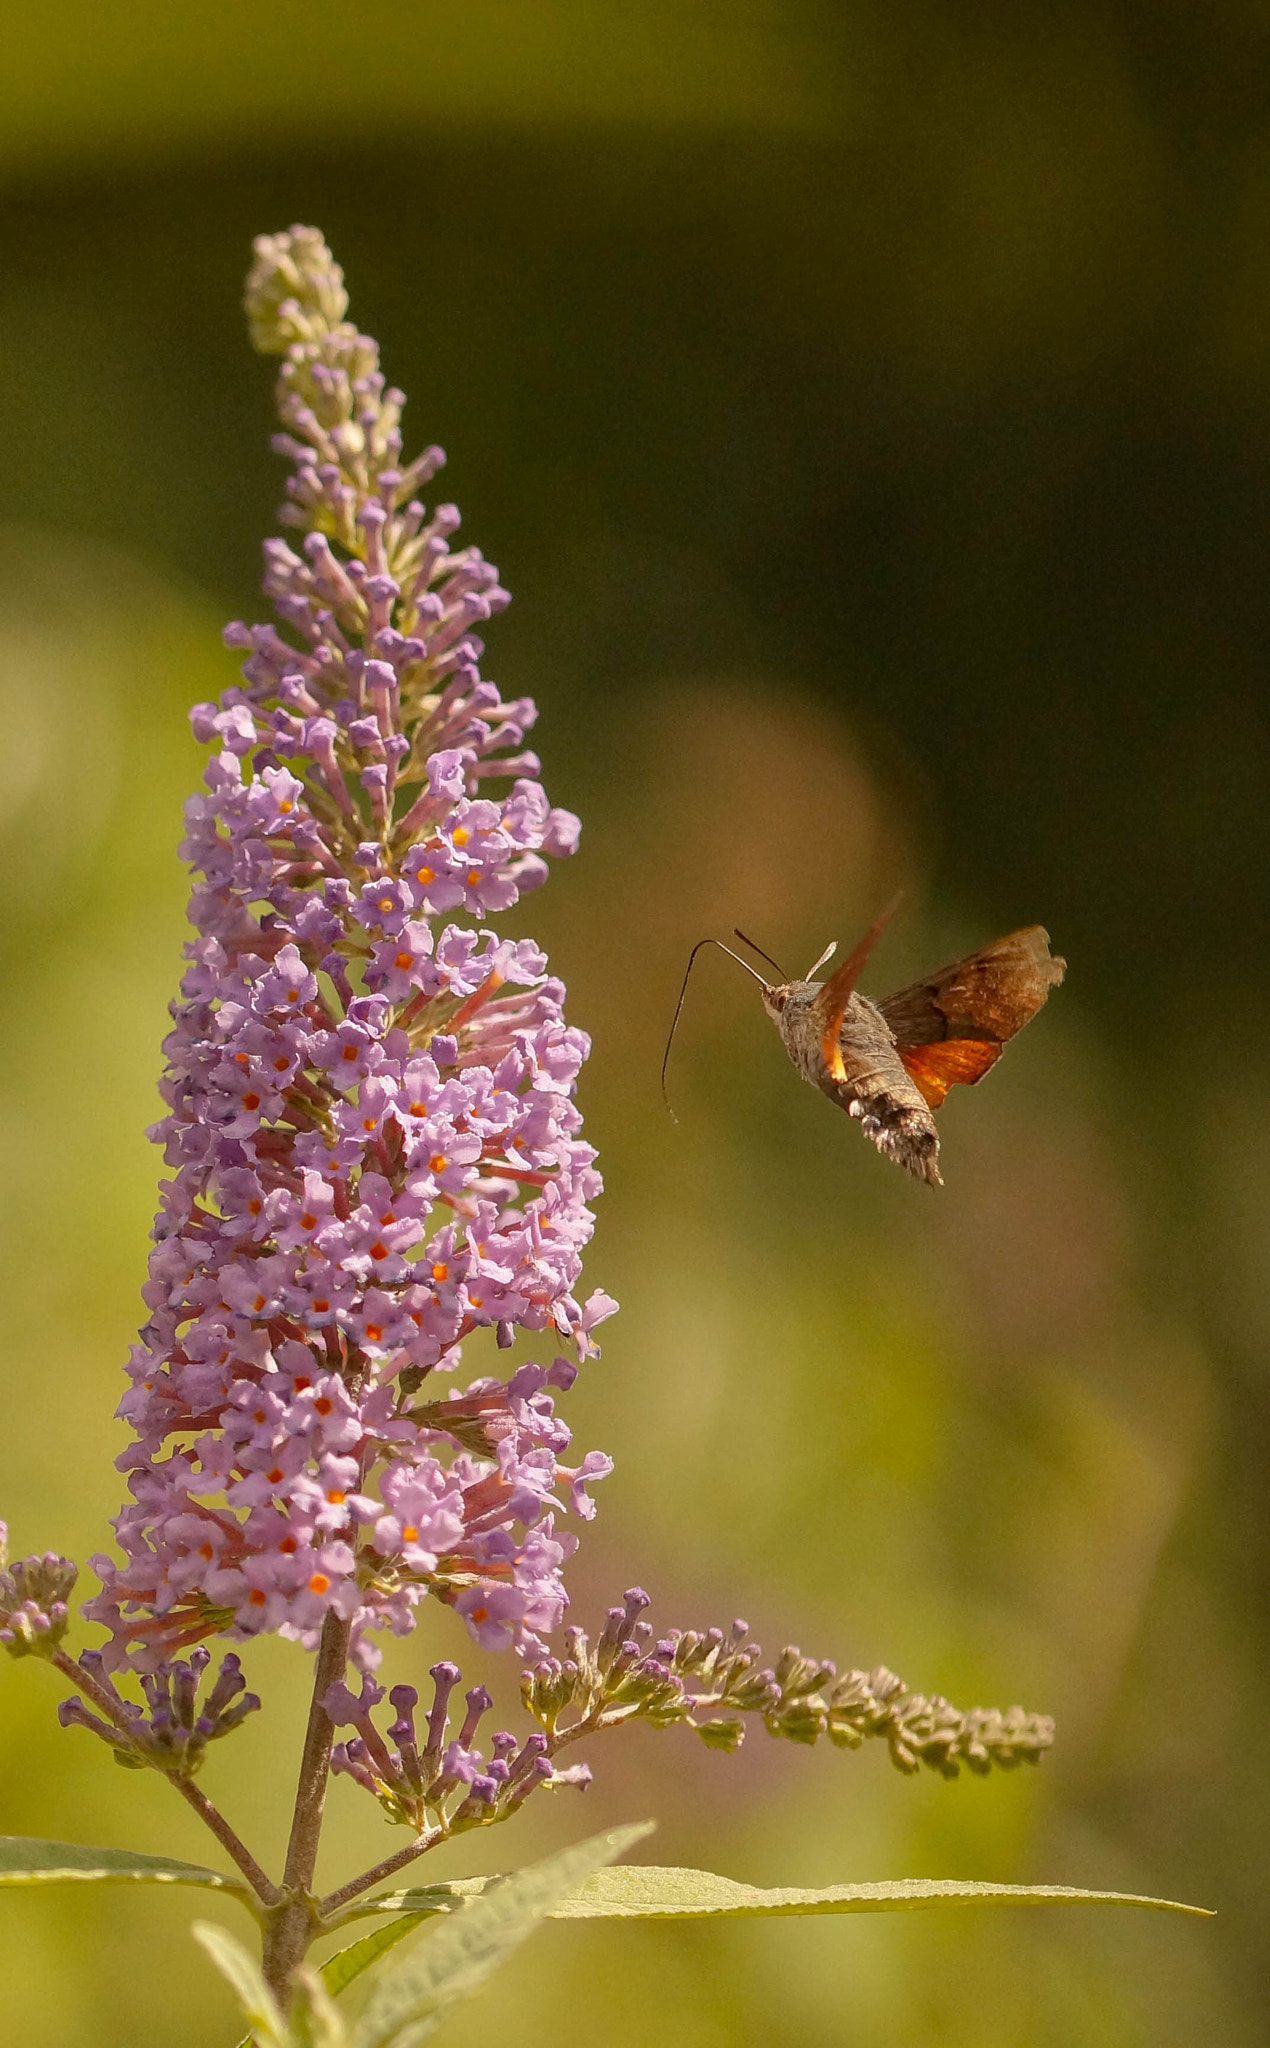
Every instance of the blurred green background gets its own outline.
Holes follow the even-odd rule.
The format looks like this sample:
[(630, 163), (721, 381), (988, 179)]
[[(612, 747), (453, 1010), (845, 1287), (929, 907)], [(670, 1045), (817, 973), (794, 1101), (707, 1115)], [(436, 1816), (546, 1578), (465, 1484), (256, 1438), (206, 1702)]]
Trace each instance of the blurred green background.
[[(258, 615), (259, 538), (275, 530), (268, 369), (247, 350), (238, 305), (251, 234), (303, 219), (323, 227), (409, 405), (410, 441), (448, 447), (444, 484), (517, 597), (490, 637), (489, 673), (539, 697), (548, 789), (585, 816), (584, 852), (517, 919), (551, 948), (596, 1048), (582, 1097), (609, 1181), (588, 1274), (625, 1304), (570, 1406), (580, 1441), (620, 1453), (571, 1580), (580, 1619), (642, 1579), (663, 1625), (727, 1621), (971, 1700), (1052, 1709), (1061, 1743), (1039, 1772), (985, 1783), (902, 1782), (878, 1754), (802, 1753), (754, 1735), (735, 1760), (640, 1730), (592, 1747), (597, 1786), (437, 1859), (439, 1874), (500, 1865), (609, 1822), (657, 1815), (656, 1855), (768, 1884), (925, 1875), (1101, 1884), (1217, 1905), (1211, 1924), (1079, 1909), (708, 1928), (552, 1928), (448, 2028), (454, 2044), (826, 2048), (1242, 2048), (1267, 2036), (1270, 1624), (1267, 943), (1270, 458), (1270, 16), (1246, 0), (887, 6), (592, 0), (98, 6), (3, 4), (0, 88), (0, 870), (5, 1347), (0, 1499), (19, 1547), (103, 1548), (118, 1499), (118, 1373), (135, 1325), (158, 1163), (143, 1140), (184, 930), (178, 811), (199, 769), (184, 709), (233, 679), (220, 621)], [(1038, 918), (1070, 961), (1069, 984), (983, 1089), (947, 1105), (942, 1194), (906, 1184), (792, 1074), (748, 981), (707, 956), (675, 1052), (676, 1130), (658, 1104), (656, 1067), (688, 944), (739, 921), (794, 970), (862, 925), (900, 880), (908, 905), (878, 954), (872, 989)], [(83, 1890), (2, 1901), (12, 2035), (48, 2048), (212, 2048), (236, 2037), (230, 2003), (188, 1941), (189, 1898)], [(57, 1677), (32, 1665), (0, 1672), (0, 1829), (206, 1856), (186, 1809), (53, 1721)], [(296, 1754), (305, 1659), (273, 1643), (248, 1660), (267, 1707), (207, 1769), (208, 1788), (276, 1864)], [(330, 1879), (396, 1843), (347, 1783), (332, 1798)], [(446, 1615), (389, 1654), (395, 1677), (462, 1647)]]

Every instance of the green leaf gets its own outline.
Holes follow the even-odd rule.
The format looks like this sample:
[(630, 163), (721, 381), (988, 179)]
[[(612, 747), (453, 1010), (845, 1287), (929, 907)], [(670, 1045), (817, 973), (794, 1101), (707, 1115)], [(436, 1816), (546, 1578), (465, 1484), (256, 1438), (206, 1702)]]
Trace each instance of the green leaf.
[[(660, 1866), (622, 1866), (596, 1870), (548, 1909), (546, 1917), (561, 1919), (622, 1918), (780, 1917), (912, 1910), (943, 1904), (1045, 1905), (1086, 1903), (1148, 1908), (1212, 1918), (1209, 1909), (1147, 1896), (1058, 1886), (1017, 1886), (954, 1880), (903, 1880), (812, 1889), (794, 1888), (760, 1889), (701, 1870)], [(393, 1914), (394, 1918), (328, 1960), (321, 1973), (329, 1991), (336, 1994), (425, 1919), (454, 1912), (507, 1884), (508, 1880), (486, 1875), (380, 1895), (349, 1912)]]
[(242, 1944), (220, 1927), (211, 1923), (195, 1922), (190, 1931), (234, 1991), (248, 2024), (251, 2040), (260, 2048), (292, 2048), (291, 2035), (255, 1960)]
[[(683, 1868), (626, 1866), (594, 1872), (548, 1910), (550, 1918), (631, 1918), (768, 1917), (912, 1910), (942, 1904), (975, 1903), (1022, 1905), (1094, 1903), (1149, 1908), (1209, 1917), (1208, 1909), (1153, 1897), (1059, 1886), (1025, 1886), (954, 1880), (906, 1880), (825, 1887), (761, 1889), (704, 1871)], [(378, 1896), (364, 1910), (424, 1916), (452, 1910), (465, 1899), (499, 1881), (489, 1877)]]
[(446, 2006), (475, 1989), (582, 1881), (650, 1832), (651, 1822), (607, 1832), (493, 1883), (435, 1931), (392, 1969), (373, 1995), (353, 2037), (353, 2048), (415, 2048), (434, 2031)]
[(124, 1881), (188, 1885), (225, 1891), (250, 1900), (251, 1894), (245, 1879), (168, 1858), (149, 1856), (128, 1851), (16, 1836), (0, 1836), (0, 1886), (76, 1881)]
[(1151, 1908), (1203, 1915), (1207, 1909), (1150, 1897), (1061, 1886), (1024, 1886), (953, 1880), (907, 1880), (834, 1886), (818, 1889), (790, 1888), (760, 1889), (700, 1870), (652, 1866), (600, 1871), (586, 1879), (553, 1909), (553, 1918), (611, 1918), (759, 1917), (911, 1910), (940, 1904), (987, 1903), (1020, 1905), (1097, 1903)]
[(410, 1914), (391, 1921), (331, 1956), (321, 1967), (320, 1974), (327, 1991), (333, 1996), (339, 1994), (381, 1956), (416, 1928), (424, 1914)]

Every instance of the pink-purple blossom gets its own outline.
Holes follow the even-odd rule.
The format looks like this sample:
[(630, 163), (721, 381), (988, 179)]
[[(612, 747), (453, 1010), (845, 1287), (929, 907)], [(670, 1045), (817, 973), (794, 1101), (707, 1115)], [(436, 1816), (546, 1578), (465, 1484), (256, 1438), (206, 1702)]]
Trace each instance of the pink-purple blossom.
[(392, 1820), (409, 1824), (425, 1839), (430, 1829), (447, 1835), (507, 1817), (538, 1787), (548, 1784), (584, 1787), (592, 1775), (586, 1765), (559, 1772), (548, 1755), (549, 1739), (537, 1729), (521, 1740), (506, 1730), (493, 1734), (487, 1753), (475, 1745), (480, 1724), (493, 1702), (484, 1686), (472, 1687), (464, 1697), (466, 1711), (456, 1736), (451, 1738), (449, 1701), (461, 1679), (458, 1667), (446, 1661), (432, 1665), (433, 1699), (421, 1741), (414, 1717), (419, 1695), (411, 1685), (396, 1685), (388, 1696), (397, 1716), (383, 1737), (372, 1716), (385, 1697), (383, 1689), (364, 1676), (359, 1696), (339, 1682), (324, 1695), (324, 1708), (335, 1726), (352, 1724), (358, 1732), (333, 1750), (332, 1771), (349, 1776), (378, 1799)]
[[(212, 748), (203, 791), (187, 804), (184, 851), (194, 874), (186, 971), (166, 1045), (165, 1116), (152, 1132), (168, 1162), (144, 1299), (149, 1310), (120, 1410), (134, 1437), (120, 1461), (132, 1496), (115, 1523), (123, 1559), (94, 1559), (103, 1589), (87, 1611), (108, 1628), (107, 1663), (153, 1669), (202, 1637), (277, 1631), (311, 1647), (330, 1612), (352, 1622), (355, 1656), (373, 1667), (377, 1630), (408, 1631), (429, 1593), (453, 1604), (481, 1643), (539, 1653), (567, 1606), (562, 1569), (577, 1540), (559, 1521), (593, 1512), (586, 1486), (610, 1469), (602, 1452), (566, 1463), (570, 1436), (555, 1407), (613, 1302), (579, 1287), (599, 1181), (573, 1094), (589, 1041), (564, 1020), (563, 990), (536, 944), (490, 926), (577, 844), (578, 820), (550, 805), (524, 741), (536, 711), (481, 677), (479, 626), (509, 600), (479, 549), (450, 547), (459, 514), (417, 496), (444, 460), (438, 449), (402, 464), (399, 393), (385, 387), (374, 343), (346, 324), (340, 274), (311, 230), (260, 241), (248, 300), (262, 345), (282, 355), (279, 448), (294, 465), (283, 516), (304, 538), (267, 543), (265, 585), (281, 624), (227, 629), (242, 679), (193, 713), (194, 733)], [(505, 1348), (519, 1329), (539, 1340), (543, 1357), (424, 1398), (431, 1376), (461, 1374), (464, 1345), (486, 1329)]]
[(145, 1709), (117, 1693), (100, 1652), (81, 1651), (75, 1676), (91, 1687), (90, 1696), (106, 1704), (114, 1717), (111, 1722), (92, 1712), (78, 1693), (60, 1703), (57, 1715), (62, 1726), (83, 1726), (109, 1743), (119, 1763), (132, 1768), (148, 1766), (191, 1777), (200, 1767), (207, 1744), (230, 1733), (262, 1705), (258, 1696), (247, 1691), (238, 1657), (226, 1654), (215, 1680), (200, 1702), (200, 1684), (212, 1660), (209, 1651), (199, 1646), (188, 1659), (162, 1663), (141, 1675)]

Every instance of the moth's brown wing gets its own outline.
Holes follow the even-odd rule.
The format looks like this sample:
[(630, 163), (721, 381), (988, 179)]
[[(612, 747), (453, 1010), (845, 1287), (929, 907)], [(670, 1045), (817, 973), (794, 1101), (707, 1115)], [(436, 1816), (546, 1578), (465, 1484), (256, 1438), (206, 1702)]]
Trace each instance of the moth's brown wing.
[(901, 1060), (931, 1108), (939, 1108), (952, 1085), (975, 1083), (994, 1064), (1004, 1046), (1042, 1007), (1051, 988), (1062, 981), (1067, 963), (1049, 952), (1048, 934), (1039, 925), (1013, 932), (978, 952), (927, 975), (921, 981), (885, 999), (878, 1006), (894, 1034)]
[(902, 1063), (929, 1107), (933, 1110), (941, 1106), (950, 1087), (958, 1083), (972, 1085), (982, 1077), (1000, 1056), (1003, 1046), (986, 1040), (950, 1039), (937, 1044), (897, 1047)]

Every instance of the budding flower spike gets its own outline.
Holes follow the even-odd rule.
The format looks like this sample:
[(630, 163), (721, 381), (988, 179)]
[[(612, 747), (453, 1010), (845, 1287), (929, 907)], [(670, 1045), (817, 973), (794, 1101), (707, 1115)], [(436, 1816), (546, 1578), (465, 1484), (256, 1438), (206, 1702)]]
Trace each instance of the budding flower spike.
[(763, 1003), (799, 1073), (857, 1121), (881, 1154), (932, 1186), (943, 1184), (938, 1167), (939, 1141), (933, 1116), (953, 1084), (975, 1085), (1000, 1056), (1005, 1044), (1042, 1008), (1050, 988), (1062, 982), (1067, 962), (1050, 954), (1048, 935), (1039, 925), (1022, 929), (874, 1004), (856, 991), (859, 974), (901, 899), (896, 896), (827, 983), (813, 979), (837, 948), (831, 942), (802, 980), (787, 979), (770, 955), (738, 929), (734, 934), (776, 970), (779, 980), (773, 985), (719, 939), (699, 940), (690, 956), (662, 1062), (662, 1092), (666, 1102), (666, 1067), (695, 959), (705, 945), (714, 945), (759, 981)]
[[(900, 1771), (981, 1772), (1037, 1762), (1054, 1737), (1046, 1716), (955, 1707), (910, 1690), (886, 1668), (845, 1670), (788, 1646), (769, 1667), (743, 1624), (655, 1634), (636, 1586), (592, 1634), (570, 1623), (565, 1568), (613, 1460), (601, 1449), (576, 1452), (561, 1408), (617, 1303), (580, 1283), (600, 1180), (574, 1095), (590, 1041), (564, 1017), (565, 990), (536, 944), (497, 925), (578, 845), (578, 819), (548, 801), (526, 740), (537, 712), (483, 676), (481, 627), (509, 598), (478, 548), (451, 546), (460, 515), (421, 496), (445, 460), (439, 448), (403, 460), (402, 394), (385, 383), (375, 343), (349, 323), (342, 274), (316, 230), (298, 227), (257, 241), (246, 304), (255, 346), (280, 358), (278, 450), (292, 467), (282, 519), (301, 539), (266, 543), (264, 585), (281, 623), (228, 628), (241, 679), (192, 715), (212, 758), (184, 819), (193, 936), (165, 1050), (162, 1184), (139, 1333), (118, 1413), (129, 1429), (117, 1554), (91, 1558), (101, 1589), (82, 1611), (105, 1641), (72, 1657), (65, 1645), (78, 1567), (52, 1550), (9, 1564), (0, 1523), (0, 1644), (13, 1659), (45, 1658), (73, 1688), (58, 1717), (97, 1736), (126, 1769), (157, 1771), (212, 1833), (235, 1874), (127, 1851), (0, 1837), (0, 1883), (130, 1879), (224, 1890), (251, 1908), (262, 1930), (260, 1965), (219, 1926), (194, 1928), (270, 2048), (407, 2048), (549, 1913), (665, 1916), (742, 1893), (746, 1911), (854, 1911), (977, 1896), (1024, 1901), (1088, 1893), (920, 1881), (767, 1895), (696, 1870), (605, 1869), (647, 1832), (647, 1823), (604, 1833), (500, 1880), (459, 1879), (396, 1894), (374, 1889), (446, 1840), (511, 1819), (536, 1792), (586, 1789), (591, 1763), (562, 1753), (634, 1720), (734, 1751), (751, 1725), (783, 1740), (851, 1749), (879, 1736)], [(800, 1069), (850, 1109), (881, 1149), (935, 1180), (935, 1139), (913, 1120), (952, 1080), (975, 1080), (1062, 973), (1037, 932), (1019, 934), (874, 1009), (853, 989), (882, 919), (831, 982), (763, 983), (763, 997)], [(247, 1646), (273, 1633), (314, 1654), (312, 1690), (284, 1868), (273, 1878), (195, 1778), (262, 1706), (231, 1649), (213, 1673), (212, 1638)], [(330, 1778), (371, 1796), (404, 1843), (322, 1897), (314, 1879)], [(433, 1641), (445, 1632), (518, 1660), (522, 1726), (515, 1732)], [(393, 1969), (351, 2037), (332, 1997), (423, 1918), (463, 1910)], [(431, 1683), (378, 1683), (385, 1637), (409, 1638), (426, 1620), (429, 1648), (402, 1647)], [(362, 1913), (390, 1920), (313, 1972), (304, 1960), (314, 1942)], [(865, 1039), (891, 1061), (865, 1072)]]
[(14, 1657), (33, 1655), (51, 1657), (66, 1635), (70, 1619), (68, 1603), (78, 1577), (78, 1567), (53, 1551), (9, 1564), (7, 1524), (0, 1522), (0, 1644)]

